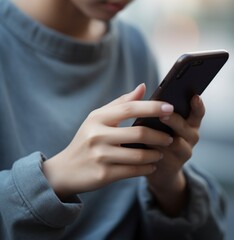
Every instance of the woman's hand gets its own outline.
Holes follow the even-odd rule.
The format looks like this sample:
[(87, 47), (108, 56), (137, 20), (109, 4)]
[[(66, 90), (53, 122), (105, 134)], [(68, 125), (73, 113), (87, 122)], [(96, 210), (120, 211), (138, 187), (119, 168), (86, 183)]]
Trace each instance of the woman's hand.
[[(168, 134), (150, 129), (145, 127), (130, 127), (122, 128), (118, 127), (120, 122), (129, 118), (146, 117), (159, 117), (163, 118), (168, 117), (173, 113), (173, 106), (159, 101), (140, 101), (144, 95), (145, 91), (145, 85), (141, 84), (131, 93), (124, 95), (110, 103), (92, 112), (83, 123), (71, 143), (61, 152), (52, 158), (43, 163), (43, 172), (48, 179), (58, 196), (62, 198), (73, 194), (95, 190), (117, 180), (133, 177), (152, 174), (155, 170), (155, 163), (162, 158), (162, 153), (171, 142), (171, 138)], [(121, 144), (137, 142), (161, 147), (160, 149), (156, 148), (151, 150), (135, 149), (121, 147)]]
[(205, 113), (205, 109), (202, 101), (199, 96), (194, 96), (191, 102), (191, 112), (187, 120), (183, 119), (180, 115), (174, 113), (170, 116), (162, 117), (161, 120), (163, 123), (169, 126), (173, 129), (175, 134), (173, 138), (173, 142), (171, 145), (164, 147), (156, 146), (155, 148), (163, 153), (163, 159), (157, 163), (157, 171), (147, 177), (152, 191), (155, 195), (161, 207), (164, 211), (170, 215), (177, 215), (186, 203), (187, 200), (186, 183), (185, 177), (182, 170), (182, 167), (192, 155), (192, 151), (199, 139), (199, 128), (203, 117)]

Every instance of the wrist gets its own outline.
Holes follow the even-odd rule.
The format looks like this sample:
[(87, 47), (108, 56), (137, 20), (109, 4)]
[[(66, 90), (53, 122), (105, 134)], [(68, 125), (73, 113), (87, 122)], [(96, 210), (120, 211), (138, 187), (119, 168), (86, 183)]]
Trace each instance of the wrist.
[(66, 186), (65, 169), (63, 165), (63, 160), (62, 160), (64, 157), (62, 152), (47, 160), (42, 163), (42, 171), (44, 175), (49, 183), (49, 184), (54, 191), (56, 195), (61, 199), (59, 200), (64, 200), (69, 196), (73, 194), (68, 192), (68, 188)]
[(152, 175), (148, 177), (148, 183), (151, 189), (159, 195), (166, 195), (167, 193), (180, 192), (184, 191), (184, 190), (186, 187), (186, 179), (182, 170), (179, 171), (179, 172), (171, 174), (166, 174), (162, 176), (157, 175), (157, 173)]
[(187, 188), (186, 179), (182, 170), (177, 173), (160, 179), (156, 177), (154, 178), (152, 177), (148, 178), (149, 189), (156, 199), (156, 202), (157, 200), (159, 206), (164, 213), (172, 217), (174, 217), (178, 215), (181, 211), (187, 204), (188, 198), (188, 193)]

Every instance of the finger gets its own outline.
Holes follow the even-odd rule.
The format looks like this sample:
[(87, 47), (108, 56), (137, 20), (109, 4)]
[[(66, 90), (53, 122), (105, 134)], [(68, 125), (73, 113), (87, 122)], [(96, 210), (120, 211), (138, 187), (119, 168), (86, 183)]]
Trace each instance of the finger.
[[(183, 138), (181, 137), (176, 137), (174, 140), (173, 144), (169, 147), (171, 153), (173, 153), (174, 157), (175, 157), (181, 162), (182, 166), (184, 162), (191, 158), (192, 154), (192, 147), (190, 143)], [(166, 156), (166, 153), (165, 154)]]
[(111, 164), (138, 165), (142, 165), (146, 164), (155, 163), (160, 160), (163, 156), (161, 152), (159, 150), (155, 149), (146, 149), (148, 150), (142, 149), (138, 149), (128, 148), (117, 146), (112, 146), (107, 149), (104, 145), (104, 149), (98, 148), (100, 149), (96, 151), (96, 157), (98, 161), (106, 164)]
[(146, 145), (161, 146), (166, 146), (170, 145), (173, 141), (172, 137), (169, 135), (163, 132), (152, 129), (147, 127), (139, 126), (133, 126), (135, 127), (114, 128), (108, 128), (106, 132), (107, 136), (106, 137), (106, 141), (110, 144), (115, 145), (124, 144), (137, 143), (141, 143)]
[(121, 103), (122, 103), (135, 100), (140, 100), (144, 97), (146, 89), (146, 87), (144, 83), (143, 83), (139, 85), (131, 92), (126, 94), (125, 94), (114, 100), (108, 104), (104, 106), (108, 107), (120, 104)]
[(191, 112), (187, 120), (189, 125), (193, 127), (200, 127), (202, 119), (204, 116), (205, 112), (205, 108), (203, 103), (201, 99), (198, 95), (195, 95), (192, 99), (191, 104), (191, 108), (192, 106)]
[[(103, 123), (108, 125), (111, 124), (117, 124), (122, 121), (127, 119), (141, 117), (157, 117), (169, 115), (173, 112), (174, 109), (173, 106), (167, 103), (162, 102), (158, 101), (130, 101), (132, 102), (127, 102), (113, 106), (113, 107), (106, 109), (104, 108), (100, 109), (99, 113), (102, 119), (100, 119)], [(105, 118), (102, 117), (105, 116)]]
[(190, 127), (185, 119), (180, 115), (176, 113), (175, 113), (170, 116), (162, 117), (160, 119), (161, 122), (166, 125), (173, 129), (174, 133), (177, 135), (183, 135), (183, 132), (187, 132), (188, 131)]
[[(188, 121), (183, 118), (178, 114), (174, 114), (168, 118), (162, 118), (161, 121), (165, 124), (171, 128), (172, 128), (175, 133), (175, 136), (179, 136), (186, 140), (191, 146), (193, 146), (198, 142), (199, 138), (199, 128), (197, 127), (192, 127), (188, 122)], [(174, 140), (173, 143), (174, 145)]]
[(114, 164), (109, 170), (109, 174), (111, 177), (113, 182), (114, 181), (122, 179), (130, 178), (134, 177), (150, 175), (151, 174), (157, 169), (155, 164), (136, 165), (122, 165)]

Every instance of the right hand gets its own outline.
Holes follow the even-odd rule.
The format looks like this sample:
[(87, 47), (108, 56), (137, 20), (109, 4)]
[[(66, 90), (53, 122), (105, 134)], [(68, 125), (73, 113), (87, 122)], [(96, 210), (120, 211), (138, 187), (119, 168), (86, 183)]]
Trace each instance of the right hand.
[(173, 107), (167, 103), (156, 101), (140, 101), (143, 97), (145, 93), (145, 85), (141, 84), (133, 91), (90, 113), (79, 129), (71, 143), (60, 153), (48, 160), (44, 162), (42, 168), (45, 175), (58, 196), (65, 197), (74, 194), (95, 190), (117, 180), (139, 176), (148, 175), (156, 170), (155, 163), (162, 158), (161, 152), (156, 149), (134, 149), (121, 147), (121, 144), (137, 142), (150, 145), (167, 146), (172, 142), (168, 134), (145, 127), (140, 126), (134, 127), (126, 127), (122, 128), (118, 126), (121, 121), (131, 118), (144, 117), (162, 117), (171, 115), (173, 111)]

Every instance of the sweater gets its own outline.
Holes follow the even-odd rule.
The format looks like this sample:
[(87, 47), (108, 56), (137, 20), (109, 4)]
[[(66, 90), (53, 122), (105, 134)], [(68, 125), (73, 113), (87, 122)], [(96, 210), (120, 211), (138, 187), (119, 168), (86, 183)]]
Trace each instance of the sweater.
[[(53, 191), (42, 171), (42, 163), (64, 149), (70, 142), (82, 123), (90, 112), (106, 104), (123, 94), (130, 91), (140, 83), (145, 81), (148, 91), (146, 98), (158, 83), (156, 64), (141, 33), (134, 27), (117, 19), (110, 20), (108, 33), (99, 41), (90, 43), (79, 41), (48, 28), (42, 25), (23, 13), (8, 0), (0, 0), (0, 186), (0, 239), (5, 240), (51, 240), (55, 239), (78, 240), (98, 240), (137, 239), (154, 240), (179, 239), (219, 240), (223, 237), (225, 213), (225, 201), (217, 184), (207, 176), (193, 166), (189, 165), (184, 170), (187, 179), (190, 196), (189, 204), (177, 218), (171, 218), (163, 214), (158, 207), (156, 202), (148, 189), (147, 180), (143, 177), (139, 177), (118, 181), (95, 191), (74, 195), (69, 202), (62, 202)], [(122, 125), (129, 125), (128, 121)]]

